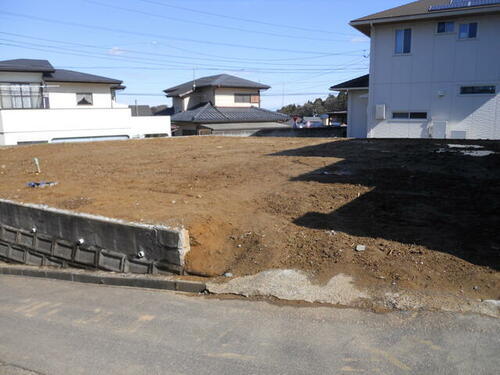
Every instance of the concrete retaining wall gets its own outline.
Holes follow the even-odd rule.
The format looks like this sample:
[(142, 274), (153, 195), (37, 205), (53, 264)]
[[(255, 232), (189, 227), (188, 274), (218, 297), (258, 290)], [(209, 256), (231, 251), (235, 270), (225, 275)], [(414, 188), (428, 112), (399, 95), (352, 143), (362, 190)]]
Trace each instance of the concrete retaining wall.
[[(189, 249), (189, 239), (187, 231), (183, 229), (129, 223), (118, 220), (50, 208), (45, 206), (24, 204), (4, 200), (0, 200), (0, 258), (8, 261), (33, 265), (41, 265), (65, 267), (70, 266), (92, 269), (99, 269), (117, 272), (150, 273), (164, 271), (183, 273), (185, 256)], [(144, 257), (138, 258), (139, 252), (144, 252)]]

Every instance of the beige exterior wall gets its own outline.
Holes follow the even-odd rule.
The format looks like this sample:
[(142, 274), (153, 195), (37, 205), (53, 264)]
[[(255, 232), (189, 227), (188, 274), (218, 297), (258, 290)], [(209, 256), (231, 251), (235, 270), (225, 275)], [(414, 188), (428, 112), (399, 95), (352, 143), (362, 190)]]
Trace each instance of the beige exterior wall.
[(202, 103), (210, 102), (217, 107), (260, 107), (260, 103), (237, 103), (235, 100), (235, 94), (241, 94), (260, 95), (260, 90), (256, 89), (248, 89), (244, 88), (240, 89), (230, 88), (204, 88), (182, 98), (178, 97), (172, 98), (174, 109), (176, 113), (191, 109)]
[(235, 94), (253, 94), (255, 95), (260, 94), (260, 90), (256, 89), (219, 88), (215, 90), (215, 101), (214, 105), (220, 107), (260, 107), (260, 103), (235, 103)]

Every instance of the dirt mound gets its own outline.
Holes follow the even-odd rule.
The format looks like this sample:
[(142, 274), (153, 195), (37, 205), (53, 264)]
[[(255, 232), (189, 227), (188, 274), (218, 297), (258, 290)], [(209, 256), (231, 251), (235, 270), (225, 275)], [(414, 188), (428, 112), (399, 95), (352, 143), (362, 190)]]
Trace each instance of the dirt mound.
[[(471, 142), (462, 142), (466, 148), (451, 147), (445, 142), (436, 141), (342, 140), (287, 138), (236, 138), (191, 137), (185, 138), (79, 144), (37, 145), (13, 148), (0, 148), (0, 197), (43, 204), (134, 221), (186, 226), (190, 231), (192, 249), (187, 258), (187, 267), (192, 273), (214, 276), (229, 272), (238, 275), (249, 275), (269, 269), (296, 269), (305, 271), (319, 283), (326, 282), (339, 273), (352, 276), (357, 286), (395, 285), (412, 290), (438, 290), (477, 298), (500, 299), (500, 279), (500, 144), (496, 142), (472, 142), (494, 152), (479, 157), (464, 153)], [(58, 181), (56, 187), (28, 188), (27, 181)], [(34, 175), (33, 156), (41, 160), (42, 174)], [(354, 251), (357, 244), (366, 245), (366, 251)]]

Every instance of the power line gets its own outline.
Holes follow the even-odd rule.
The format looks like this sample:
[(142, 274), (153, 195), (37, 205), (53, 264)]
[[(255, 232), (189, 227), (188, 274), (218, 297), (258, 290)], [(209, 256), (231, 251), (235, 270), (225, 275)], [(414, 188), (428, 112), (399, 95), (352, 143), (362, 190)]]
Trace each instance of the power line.
[(170, 37), (163, 35), (150, 33), (146, 33), (126, 30), (106, 27), (95, 25), (90, 25), (73, 22), (55, 20), (36, 16), (20, 14), (1, 10), (0, 13), (8, 16), (33, 20), (53, 24), (58, 24), (67, 26), (78, 27), (93, 30), (101, 30), (118, 33), (141, 36), (159, 38), (169, 40), (174, 40), (194, 43), (206, 45), (216, 45), (234, 48), (248, 49), (278, 52), (284, 52), (298, 54), (308, 54), (317, 53), (317, 51), (283, 49), (236, 44), (195, 39)]
[(254, 34), (258, 34), (275, 37), (291, 39), (299, 39), (316, 41), (339, 42), (344, 42), (348, 40), (336, 40), (325, 38), (301, 36), (296, 36), (288, 34), (282, 34), (257, 30), (250, 30), (237, 27), (229, 26), (198, 21), (191, 21), (187, 19), (182, 19), (170, 16), (166, 16), (161, 14), (157, 14), (134, 9), (111, 5), (91, 0), (85, 0), (85, 2), (104, 7), (147, 16), (169, 20), (182, 23), (193, 24), (211, 27), (226, 30), (236, 31)]
[[(283, 93), (275, 94), (262, 94), (259, 96), (268, 97), (281, 97), (282, 95), (287, 96), (307, 96), (316, 95), (325, 96), (332, 95), (332, 93), (330, 92), (308, 92), (306, 93), (289, 93), (281, 94)], [(118, 95), (123, 96), (142, 96), (147, 97), (145, 96), (160, 97), (166, 97), (166, 94), (152, 93), (125, 93), (117, 92)]]
[[(211, 12), (194, 9), (175, 5), (167, 4), (161, 2), (150, 0), (138, 0), (143, 2), (157, 5), (186, 11), (199, 14), (208, 15), (221, 18), (234, 20), (263, 25), (290, 30), (290, 25), (284, 25), (256, 20), (219, 14)], [(292, 27), (296, 30), (299, 30), (313, 32), (329, 34), (336, 34), (341, 35), (354, 36), (354, 34), (347, 34), (318, 29), (302, 27), (295, 25)]]
[[(62, 44), (81, 47), (103, 50), (101, 49), (109, 49), (109, 46), (101, 46), (89, 44), (62, 41), (58, 40), (44, 38), (29, 36), (21, 34), (5, 32), (0, 31), (0, 35), (1, 34), (32, 40), (49, 42)], [(188, 57), (176, 55), (154, 52), (150, 52), (137, 50), (125, 49), (121, 50), (122, 52), (144, 55), (179, 58), (184, 60), (188, 59), (191, 64), (193, 57)], [(327, 64), (329, 65), (306, 64), (286, 63), (278, 63), (262, 62), (258, 63), (263, 65), (280, 66), (298, 66), (319, 67), (332, 68), (338, 65)], [(203, 61), (211, 61), (218, 62), (222, 61), (227, 62), (234, 62), (230, 60), (207, 58), (203, 58)], [(341, 66), (346, 65), (344, 64), (340, 64)]]
[[(79, 50), (75, 50), (70, 48), (25, 42), (21, 45), (16, 41), (0, 38), (0, 40), (7, 41), (8, 43), (2, 42), (1, 45), (11, 46), (20, 48), (47, 51), (62, 54), (66, 54), (78, 56), (92, 57), (102, 59), (114, 61), (145, 62), (158, 66), (171, 68), (174, 70), (180, 68), (180, 70), (192, 70), (192, 64), (183, 64), (185, 65), (166, 64), (157, 59), (103, 55), (91, 53), (87, 52), (83, 53)], [(197, 64), (201, 70), (226, 71), (243, 71), (261, 73), (278, 73), (282, 72), (289, 73), (312, 72), (338, 70), (344, 70), (341, 68), (337, 69), (311, 68), (295, 68), (291, 69), (277, 68), (264, 68), (266, 69), (251, 67), (229, 66), (216, 66), (204, 64)], [(151, 67), (144, 67), (144, 69), (151, 69)], [(68, 53), (64, 53), (60, 51), (68, 51)], [(25, 45), (25, 44), (33, 46), (31, 47)]]

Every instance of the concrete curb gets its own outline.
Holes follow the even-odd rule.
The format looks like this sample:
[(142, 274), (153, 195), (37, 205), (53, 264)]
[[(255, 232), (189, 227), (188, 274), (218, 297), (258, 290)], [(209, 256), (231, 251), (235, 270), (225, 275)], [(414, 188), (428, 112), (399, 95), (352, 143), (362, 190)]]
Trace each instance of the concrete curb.
[(167, 280), (163, 279), (147, 277), (137, 277), (111, 276), (87, 273), (29, 268), (0, 266), (0, 275), (22, 276), (29, 277), (45, 278), (84, 283), (89, 283), (105, 285), (155, 289), (169, 290), (192, 293), (200, 293), (206, 290), (206, 285), (203, 283), (172, 279)]

